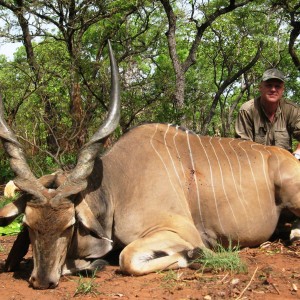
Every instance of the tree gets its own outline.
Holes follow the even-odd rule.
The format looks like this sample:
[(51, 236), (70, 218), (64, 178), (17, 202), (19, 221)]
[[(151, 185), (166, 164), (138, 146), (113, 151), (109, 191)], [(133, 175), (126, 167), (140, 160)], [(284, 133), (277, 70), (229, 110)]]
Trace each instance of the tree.
[[(113, 0), (105, 3), (97, 1), (58, 1), (54, 2), (48, 1), (24, 1), (20, 0), (15, 2), (7, 1), (0, 1), (0, 5), (11, 13), (4, 16), (14, 19), (15, 27), (21, 29), (23, 43), (26, 51), (26, 58), (33, 76), (29, 76), (31, 84), (36, 90), (40, 101), (44, 103), (44, 111), (40, 117), (48, 130), (47, 135), (48, 147), (51, 153), (58, 153), (62, 147), (58, 136), (62, 132), (57, 132), (55, 123), (57, 111), (49, 87), (49, 78), (55, 74), (57, 81), (62, 73), (55, 72), (49, 64), (46, 70), (43, 59), (45, 52), (39, 52), (39, 45), (46, 44), (46, 45), (55, 44), (56, 50), (60, 49), (64, 52), (56, 51), (55, 56), (61, 53), (64, 57), (60, 56), (64, 65), (64, 78), (69, 95), (69, 104), (72, 123), (72, 136), (73, 144), (63, 148), (71, 150), (80, 147), (85, 141), (87, 133), (86, 123), (92, 119), (92, 113), (95, 106), (95, 100), (82, 102), (82, 85), (86, 84), (88, 88), (86, 96), (90, 99), (95, 98), (103, 105), (103, 109), (107, 108), (103, 100), (103, 90), (97, 85), (89, 85), (88, 83), (96, 79), (99, 69), (100, 61), (108, 38), (113, 35), (115, 28), (106, 31), (98, 41), (96, 58), (88, 67), (92, 67), (91, 78), (87, 78), (86, 57), (88, 53), (85, 47), (84, 38), (87, 31), (94, 25), (108, 18), (112, 21), (114, 16), (118, 19), (114, 25), (115, 27), (119, 26), (117, 22), (126, 17), (136, 10), (136, 6), (129, 2), (116, 10), (117, 5)], [(34, 46), (32, 42), (34, 36), (42, 38), (38, 45)], [(125, 17), (121, 12), (126, 9)]]
[(33, 155), (32, 160), (40, 159), (50, 165), (54, 162), (62, 166), (71, 162), (81, 145), (102, 121), (106, 111), (110, 88), (109, 67), (106, 44), (107, 38), (111, 39), (119, 65), (122, 90), (122, 112), (120, 126), (116, 132), (116, 138), (131, 127), (148, 121), (177, 123), (202, 134), (232, 136), (235, 117), (240, 104), (256, 95), (256, 84), (267, 67), (281, 67), (289, 79), (286, 84), (287, 95), (296, 102), (300, 94), (297, 64), (299, 37), (297, 29), (299, 8), (296, 0), (291, 1), (259, 0), (230, 1), (222, 0), (206, 1), (192, 0), (170, 1), (166, 0), (156, 1), (97, 1), (93, 0), (77, 1), (30, 1), (20, 0), (16, 1), (0, 0), (0, 18), (5, 22), (0, 31), (0, 37), (10, 41), (22, 41), (23, 45), (17, 50), (12, 61), (0, 59), (1, 92), (5, 101), (7, 116), (11, 125), (25, 142), (27, 152)]
[[(200, 4), (193, 0), (191, 6), (191, 10), (189, 19), (194, 25), (193, 31), (195, 31), (194, 36), (191, 41), (187, 41), (191, 44), (187, 57), (182, 61), (181, 61), (176, 48), (176, 35), (177, 17), (173, 8), (168, 0), (160, 0), (165, 10), (168, 20), (169, 27), (167, 33), (166, 32), (170, 56), (174, 67), (176, 86), (174, 96), (174, 102), (176, 107), (180, 111), (184, 105), (185, 79), (185, 74), (188, 70), (196, 61), (196, 53), (205, 31), (220, 17), (230, 12), (253, 1), (249, 0), (240, 2), (238, 1), (229, 1), (229, 3), (223, 6), (218, 5), (214, 5), (214, 2), (205, 4), (205, 3)], [(203, 18), (199, 18), (196, 13), (197, 10), (200, 10), (204, 16)]]

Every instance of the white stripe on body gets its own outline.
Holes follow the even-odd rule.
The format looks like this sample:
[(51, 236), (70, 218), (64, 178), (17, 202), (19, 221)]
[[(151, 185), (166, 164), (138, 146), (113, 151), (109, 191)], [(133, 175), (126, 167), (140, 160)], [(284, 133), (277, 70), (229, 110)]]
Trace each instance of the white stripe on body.
[[(282, 177), (283, 179), (282, 175), (280, 167), (279, 169), (280, 163), (280, 161), (277, 154), (277, 151), (273, 153), (274, 156), (274, 153), (277, 159), (278, 164), (278, 168), (277, 168), (280, 180), (280, 186), (282, 186), (282, 179), (283, 181)], [(299, 168), (299, 162), (296, 160), (294, 160), (295, 167)], [(281, 152), (285, 152), (285, 150), (281, 148), (276, 149), (279, 150)]]
[[(170, 172), (163, 158), (155, 147), (154, 143), (153, 142), (154, 137), (156, 134), (158, 129), (158, 125), (160, 124), (156, 124), (154, 133), (153, 134), (150, 140), (150, 143), (157, 156), (158, 156), (162, 163), (168, 176), (169, 181), (172, 188), (175, 193), (178, 200), (179, 201), (183, 212), (190, 217), (190, 211), (185, 208), (187, 207), (184, 207), (179, 194), (172, 181)], [(169, 152), (167, 144), (165, 139), (166, 135), (166, 133), (165, 132), (164, 139), (164, 143), (173, 165), (173, 168), (176, 170), (175, 166), (174, 167), (174, 162)], [(177, 177), (179, 180), (178, 176), (178, 173), (175, 171)], [(169, 125), (168, 128), (169, 130)]]
[[(208, 136), (208, 142), (212, 150), (205, 146), (203, 138), (195, 134), (191, 135), (189, 131), (182, 131), (186, 136), (188, 156), (191, 164), (191, 168), (196, 171), (201, 171), (201, 166), (197, 166), (197, 162), (195, 159), (195, 153), (201, 152), (208, 167), (206, 179), (211, 182), (212, 189), (211, 194), (215, 206), (216, 216), (216, 221), (219, 224), (220, 232), (225, 234), (224, 220), (220, 210), (217, 191), (217, 186), (223, 190), (224, 200), (233, 217), (234, 224), (238, 227), (238, 218), (237, 211), (230, 201), (230, 196), (226, 187), (226, 175), (222, 164), (226, 162), (227, 167), (231, 174), (229, 175), (231, 179), (233, 192), (236, 193), (235, 199), (240, 203), (240, 207), (245, 217), (244, 231), (251, 233), (249, 226), (250, 215), (247, 210), (252, 201), (257, 201), (262, 220), (267, 222), (267, 215), (264, 211), (262, 195), (260, 189), (255, 164), (257, 164), (259, 173), (263, 175), (264, 181), (267, 185), (268, 193), (270, 201), (272, 215), (276, 214), (276, 208), (272, 202), (274, 199), (268, 177), (268, 167), (266, 159), (264, 159), (264, 151), (259, 151), (259, 146), (255, 144), (249, 145), (247, 141), (237, 141), (234, 139), (229, 140), (226, 148), (222, 138), (216, 139)], [(186, 198), (185, 187), (184, 183), (188, 180), (184, 160), (186, 156), (181, 156), (182, 143), (179, 148), (179, 142), (182, 136), (179, 126), (173, 127), (170, 123), (167, 127), (160, 127), (156, 124), (152, 135), (150, 141), (152, 148), (162, 163), (176, 198), (180, 203), (181, 208), (186, 215), (192, 213), (187, 209), (188, 201)], [(198, 172), (193, 172), (192, 176), (195, 186), (195, 198), (198, 208), (199, 220), (204, 228), (204, 220), (202, 192), (200, 183), (201, 179)], [(246, 196), (244, 187), (250, 179), (253, 184), (253, 200)], [(216, 185), (215, 171), (212, 163), (216, 163), (221, 177)], [(192, 142), (191, 136), (197, 137), (201, 148), (196, 147), (195, 150)], [(163, 139), (163, 143), (159, 147), (154, 138), (159, 133)], [(248, 149), (257, 153), (257, 160), (253, 162)], [(280, 155), (276, 152), (270, 154), (276, 156), (278, 167), (280, 163)], [(282, 182), (282, 175), (279, 168), (278, 176)], [(161, 153), (161, 148), (164, 144), (165, 150), (165, 154)], [(225, 156), (223, 161), (220, 157), (221, 153)], [(264, 150), (270, 152), (267, 147)], [(239, 151), (243, 153), (241, 158)], [(170, 147), (174, 147), (172, 152)], [(174, 128), (174, 132), (170, 129)]]
[(183, 174), (184, 182), (186, 182), (187, 181), (185, 173), (183, 163), (182, 165), (182, 160), (178, 149), (176, 143), (176, 138), (178, 134), (178, 131), (179, 127), (180, 126), (176, 125), (176, 132), (173, 138), (174, 145), (176, 150), (177, 155), (179, 159), (180, 164), (182, 173)]
[[(202, 143), (200, 136), (196, 135), (200, 144), (203, 149), (205, 155), (209, 166), (210, 173), (210, 177), (212, 188), (213, 186), (213, 172), (209, 157), (208, 156), (207, 152), (205, 148)], [(218, 205), (216, 197), (215, 189), (213, 187), (213, 196), (216, 209), (218, 222), (219, 222), (219, 225), (223, 234), (225, 235), (225, 231), (222, 224), (218, 209)], [(199, 199), (198, 200), (199, 202)]]
[(244, 144), (248, 142), (249, 141), (244, 140), (240, 142), (239, 141), (238, 146), (243, 150), (246, 155), (248, 163), (251, 173), (253, 179), (258, 202), (261, 214), (262, 217), (265, 222), (266, 220), (266, 218), (262, 208), (261, 201), (257, 184), (255, 176), (253, 170), (252, 165), (249, 158), (247, 151), (242, 147), (242, 144)]
[[(226, 201), (227, 201), (228, 205), (233, 216), (236, 227), (238, 228), (238, 222), (235, 215), (234, 211), (231, 205), (227, 194), (226, 189), (224, 182), (223, 170), (219, 160), (218, 154), (217, 154), (213, 144), (211, 143), (212, 139), (211, 137), (209, 140), (209, 142), (210, 144), (216, 157), (220, 172), (221, 176), (222, 187)], [(221, 138), (218, 139), (219, 145), (220, 145)], [(222, 146), (221, 147), (224, 152), (226, 156), (227, 158), (227, 156)], [(231, 168), (230, 161), (229, 163), (229, 164)], [(213, 189), (215, 186), (216, 185), (213, 185)]]
[[(243, 192), (238, 187), (235, 176), (235, 173), (233, 169), (232, 163), (232, 158), (229, 157), (222, 143), (222, 138), (218, 138), (218, 142), (225, 156), (231, 172), (230, 171), (233, 182), (233, 185), (236, 192), (237, 197), (244, 211), (244, 215), (247, 216), (247, 229), (250, 234), (251, 231), (249, 225), (248, 219), (248, 215), (247, 210), (245, 206), (245, 200)], [(235, 222), (238, 228), (238, 222), (236, 218), (235, 213), (228, 196), (226, 190), (226, 186), (224, 182), (223, 175), (222, 167), (219, 161), (219, 160), (218, 156), (214, 148), (214, 151), (217, 158), (219, 167), (220, 169), (222, 180), (222, 185), (225, 196), (229, 206), (234, 218)], [(241, 182), (241, 170), (242, 170), (241, 166), (240, 161), (237, 154), (235, 149), (232, 147), (231, 142), (235, 140), (231, 138), (231, 140), (228, 144), (235, 155), (238, 162), (239, 168), (240, 184)], [(242, 194), (242, 198), (241, 199), (240, 193)]]
[[(244, 193), (242, 187), (241, 183), (242, 181), (242, 166), (236, 150), (232, 145), (232, 142), (236, 141), (233, 138), (229, 143), (229, 145), (231, 149), (235, 155), (236, 159), (238, 163), (238, 167), (239, 181), (238, 179), (239, 184), (237, 184), (234, 174), (236, 173), (231, 169), (234, 182), (234, 183), (238, 197), (242, 205), (245, 212), (247, 212), (246, 206), (244, 205), (248, 205), (247, 201), (246, 201)], [(228, 161), (229, 159), (226, 153)], [(232, 169), (231, 165), (230, 163), (230, 166)]]
[(194, 161), (193, 154), (190, 143), (189, 136), (189, 132), (187, 129), (185, 132), (186, 134), (187, 142), (189, 153), (192, 169), (194, 171), (193, 174), (193, 178), (195, 183), (197, 196), (197, 201), (198, 205), (199, 215), (202, 225), (202, 228), (205, 229), (205, 228), (202, 215), (201, 206), (201, 202), (199, 189), (196, 172), (195, 173), (195, 169), (196, 171)]
[[(271, 214), (274, 215), (276, 214), (276, 207), (273, 202), (274, 196), (271, 192), (270, 187), (269, 180), (268, 180), (269, 178), (266, 171), (267, 167), (265, 160), (261, 151), (255, 149), (256, 146), (260, 146), (256, 144), (252, 144), (251, 147), (253, 150), (259, 153), (262, 159), (262, 164), (263, 172), (264, 176), (268, 191), (269, 195), (270, 203), (270, 207), (272, 207), (272, 211)], [(266, 146), (265, 145), (264, 150), (267, 152), (271, 155), (271, 154), (268, 150)]]
[[(226, 188), (226, 183), (225, 185), (224, 178), (223, 169), (220, 162), (219, 157), (220, 153), (217, 153), (216, 149), (212, 142), (213, 139), (218, 142), (226, 157), (229, 165), (232, 172), (232, 177), (233, 175), (232, 167), (231, 165), (226, 152), (225, 151), (222, 144), (220, 143), (222, 139), (221, 138), (215, 139), (217, 138), (213, 138), (209, 137), (209, 143), (211, 147), (217, 162), (219, 169), (221, 180), (220, 178), (221, 183), (219, 181), (215, 183), (217, 184), (212, 183), (212, 187), (214, 194), (218, 194), (215, 191), (215, 187), (220, 188), (220, 183), (222, 187), (224, 197), (225, 197), (227, 204), (227, 208), (228, 206), (230, 210), (234, 220), (236, 228), (238, 228), (238, 222), (234, 211), (229, 199)], [(220, 215), (218, 209), (219, 211), (219, 205), (216, 205), (217, 215)], [(239, 239), (239, 235), (236, 231), (237, 237), (237, 239)], [(211, 178), (215, 178), (214, 176)]]
[[(185, 195), (184, 191), (184, 187), (182, 186), (182, 182), (178, 173), (173, 159), (168, 147), (166, 139), (167, 134), (171, 125), (172, 124), (168, 124), (168, 127), (164, 135), (164, 143), (170, 159), (175, 173), (179, 183), (181, 187), (181, 189), (184, 195)], [(173, 138), (174, 145), (176, 149), (178, 156), (179, 154), (179, 158), (181, 157), (180, 156), (177, 149), (175, 141), (175, 136), (176, 136), (178, 132), (177, 131), (178, 128), (176, 126), (176, 133)], [(181, 164), (181, 168), (184, 175), (185, 178), (185, 175), (181, 160), (182, 159), (179, 159), (179, 160)]]
[[(239, 184), (237, 184), (235, 176), (234, 177), (235, 173), (231, 168), (232, 177), (234, 182), (234, 184), (238, 198), (242, 206), (244, 211), (244, 215), (246, 219), (247, 227), (248, 232), (251, 233), (251, 227), (249, 227), (249, 223), (250, 225), (247, 209), (248, 203), (246, 200), (243, 189), (242, 188), (242, 165), (239, 158), (235, 147), (232, 146), (232, 143), (237, 140), (233, 139), (231, 139), (231, 140), (228, 145), (230, 146), (230, 148), (233, 152), (235, 154), (236, 160), (238, 163), (238, 167), (239, 181), (238, 179)], [(226, 153), (227, 160), (230, 161), (227, 155)], [(230, 163), (230, 167), (232, 168), (232, 165)]]
[(274, 154), (277, 160), (277, 164), (278, 168), (277, 167), (279, 178), (280, 184), (279, 182), (281, 188), (282, 184), (282, 176), (281, 171), (279, 167), (280, 163), (279, 157), (278, 156), (276, 151)]

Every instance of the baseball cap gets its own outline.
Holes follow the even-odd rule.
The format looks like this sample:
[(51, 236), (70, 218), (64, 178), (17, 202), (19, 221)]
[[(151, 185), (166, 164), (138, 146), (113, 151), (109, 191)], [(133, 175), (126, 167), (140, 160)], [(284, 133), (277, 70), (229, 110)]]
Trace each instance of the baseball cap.
[(278, 79), (284, 82), (285, 81), (285, 77), (283, 73), (277, 69), (275, 68), (271, 68), (273, 69), (269, 69), (264, 72), (262, 77), (262, 81), (266, 81), (270, 79)]

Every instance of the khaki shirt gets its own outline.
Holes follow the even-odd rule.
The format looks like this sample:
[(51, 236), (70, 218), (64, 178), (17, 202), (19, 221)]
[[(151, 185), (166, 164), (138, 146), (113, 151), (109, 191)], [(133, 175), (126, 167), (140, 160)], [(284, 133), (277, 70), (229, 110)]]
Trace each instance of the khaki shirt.
[(292, 137), (299, 141), (300, 141), (300, 110), (299, 106), (285, 99), (281, 99), (275, 115), (274, 121), (270, 122), (265, 113), (260, 103), (260, 97), (247, 102), (242, 105), (239, 111), (235, 126), (236, 137), (254, 141), (261, 144), (268, 145), (274, 145), (292, 151)]

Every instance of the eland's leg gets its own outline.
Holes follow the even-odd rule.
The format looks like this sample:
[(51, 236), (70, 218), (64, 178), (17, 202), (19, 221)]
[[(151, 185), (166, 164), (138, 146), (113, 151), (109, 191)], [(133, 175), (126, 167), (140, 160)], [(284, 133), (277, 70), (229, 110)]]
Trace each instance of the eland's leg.
[[(198, 256), (200, 256), (201, 249), (205, 248), (202, 242), (195, 244), (187, 241), (180, 237), (177, 233), (170, 231), (160, 231), (134, 241), (124, 248), (120, 255), (120, 267), (123, 272), (134, 275), (141, 275), (161, 270), (170, 269), (174, 269), (186, 267)], [(199, 237), (195, 237), (195, 241), (197, 241)]]
[(9, 253), (7, 259), (5, 263), (4, 270), (9, 272), (14, 271), (19, 267), (19, 265), (23, 258), (27, 253), (29, 248), (30, 242), (28, 230), (25, 226), (20, 233), (18, 235)]
[(84, 271), (88, 271), (92, 272), (95, 271), (97, 272), (103, 269), (108, 264), (105, 260), (99, 259), (88, 260), (82, 259), (67, 259), (65, 264), (63, 267), (62, 271), (62, 275), (69, 275)]
[(297, 219), (293, 221), (292, 225), (292, 229), (290, 233), (290, 242), (292, 243), (296, 241), (299, 241), (300, 239), (300, 220), (298, 217)]

